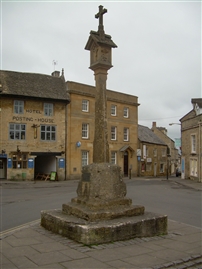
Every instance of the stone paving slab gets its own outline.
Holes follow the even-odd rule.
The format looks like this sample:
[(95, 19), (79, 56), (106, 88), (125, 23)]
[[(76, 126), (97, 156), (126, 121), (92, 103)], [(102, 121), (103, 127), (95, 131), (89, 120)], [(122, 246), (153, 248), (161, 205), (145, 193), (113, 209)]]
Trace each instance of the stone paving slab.
[(12, 269), (21, 268), (32, 269), (36, 268), (41, 269), (47, 268), (56, 269), (68, 268), (66, 269), (109, 268), (123, 269), (129, 268), (134, 269), (138, 268), (159, 269), (170, 268), (181, 269), (186, 268), (197, 269), (202, 268), (202, 254), (201, 229), (170, 220), (168, 222), (168, 235), (143, 238), (135, 238), (130, 240), (113, 242), (108, 244), (86, 246), (82, 244), (60, 236), (46, 230), (40, 226), (39, 222), (14, 230), (9, 233), (1, 233), (1, 247), (0, 251), (1, 265), (2, 269), (7, 268)]

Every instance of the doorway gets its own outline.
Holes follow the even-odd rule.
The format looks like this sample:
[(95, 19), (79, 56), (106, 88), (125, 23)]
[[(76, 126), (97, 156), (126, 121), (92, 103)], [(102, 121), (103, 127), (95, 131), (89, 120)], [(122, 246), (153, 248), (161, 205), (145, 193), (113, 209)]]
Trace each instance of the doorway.
[(157, 163), (154, 163), (154, 177), (158, 176), (157, 175)]
[(128, 176), (128, 151), (125, 151), (124, 154), (124, 176)]
[(0, 159), (0, 179), (6, 179), (6, 159)]

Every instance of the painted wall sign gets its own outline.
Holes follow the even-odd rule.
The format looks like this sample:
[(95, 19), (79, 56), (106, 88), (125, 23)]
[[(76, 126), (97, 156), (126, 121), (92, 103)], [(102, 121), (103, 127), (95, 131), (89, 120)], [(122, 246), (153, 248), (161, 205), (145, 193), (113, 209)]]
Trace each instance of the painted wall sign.
[(0, 158), (7, 158), (7, 154), (0, 154)]
[(27, 109), (26, 112), (28, 113), (32, 113), (41, 114), (43, 113), (39, 110), (37, 110)]
[(12, 159), (10, 158), (8, 158), (7, 162), (7, 166), (8, 168), (12, 168)]
[(20, 121), (27, 122), (34, 122), (49, 123), (54, 123), (54, 119), (46, 118), (39, 118), (27, 117), (13, 116), (12, 120), (13, 119), (14, 121), (18, 121), (22, 122)]
[(59, 158), (59, 168), (65, 168), (65, 159), (63, 158)]
[(29, 168), (33, 169), (34, 167), (34, 159), (33, 158), (29, 158), (28, 161), (28, 168)]

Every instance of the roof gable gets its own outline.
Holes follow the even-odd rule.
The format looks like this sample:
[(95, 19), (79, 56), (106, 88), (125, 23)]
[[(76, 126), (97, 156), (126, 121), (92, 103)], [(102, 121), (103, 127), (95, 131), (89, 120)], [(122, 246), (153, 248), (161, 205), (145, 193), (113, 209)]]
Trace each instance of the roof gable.
[(138, 138), (141, 142), (145, 142), (155, 144), (164, 145), (166, 146), (167, 144), (156, 135), (152, 130), (145, 126), (139, 125), (138, 126)]

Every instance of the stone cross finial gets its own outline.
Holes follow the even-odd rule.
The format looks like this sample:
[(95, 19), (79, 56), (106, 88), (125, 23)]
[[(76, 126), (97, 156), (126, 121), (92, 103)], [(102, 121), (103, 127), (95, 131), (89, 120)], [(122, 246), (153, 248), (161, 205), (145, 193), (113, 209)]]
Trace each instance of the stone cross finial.
[(104, 32), (103, 20), (103, 16), (106, 12), (107, 14), (107, 9), (103, 9), (103, 7), (101, 4), (99, 7), (99, 11), (95, 16), (95, 18), (99, 18), (99, 21), (98, 32)]

